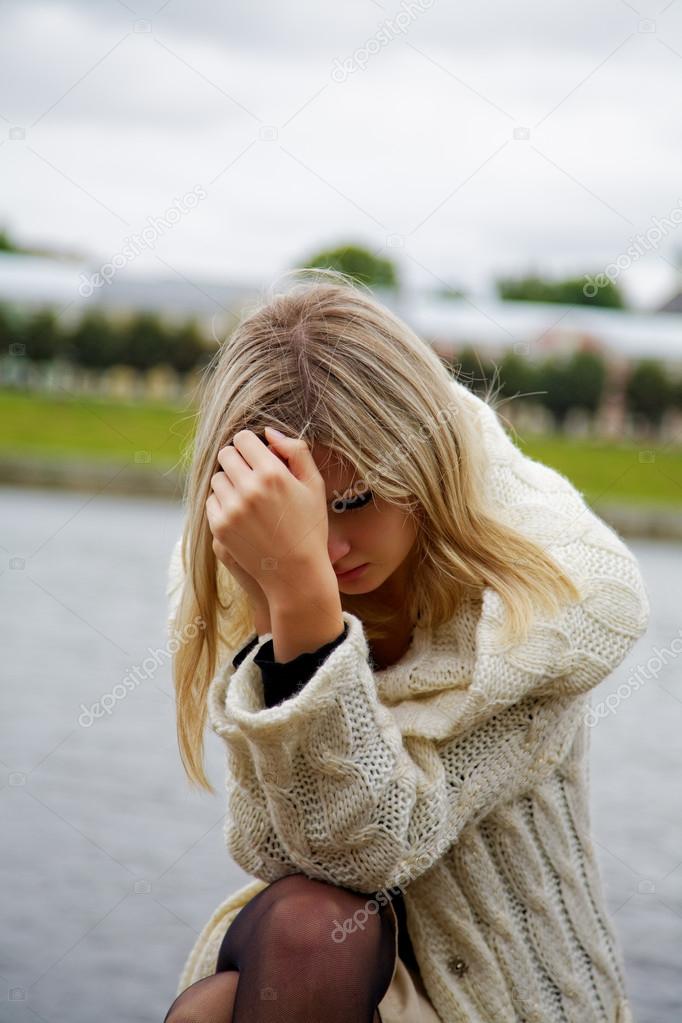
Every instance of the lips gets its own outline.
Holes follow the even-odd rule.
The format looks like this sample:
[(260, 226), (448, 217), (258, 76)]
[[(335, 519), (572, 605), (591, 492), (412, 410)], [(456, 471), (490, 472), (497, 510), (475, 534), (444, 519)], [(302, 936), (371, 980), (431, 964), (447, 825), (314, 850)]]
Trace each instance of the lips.
[(358, 565), (351, 568), (346, 569), (342, 571), (335, 570), (335, 575), (339, 576), (350, 573), (356, 569), (362, 567), (366, 563), (362, 563)]

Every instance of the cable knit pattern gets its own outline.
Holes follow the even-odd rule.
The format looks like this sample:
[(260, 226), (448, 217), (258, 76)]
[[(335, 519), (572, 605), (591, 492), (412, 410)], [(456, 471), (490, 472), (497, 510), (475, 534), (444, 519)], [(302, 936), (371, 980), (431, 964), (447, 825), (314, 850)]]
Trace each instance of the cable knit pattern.
[[(492, 494), (505, 521), (541, 544), (560, 563), (582, 592), (581, 600), (552, 617), (538, 615), (525, 642), (500, 653), (494, 641), (505, 610), (499, 595), (489, 588), (463, 605), (451, 621), (431, 630), (417, 623), (409, 649), (395, 665), (374, 672), (361, 620), (343, 611), (348, 633), (297, 694), (270, 708), (264, 705), (261, 673), (253, 658), (272, 634), (264, 635), (236, 668), (226, 660), (210, 684), (208, 710), (211, 727), (226, 743), (228, 805), (224, 834), (229, 853), (255, 879), (222, 903), (204, 927), (182, 971), (177, 992), (214, 971), (220, 940), (239, 909), (269, 882), (296, 871), (364, 893), (370, 896), (399, 885), (404, 893), (409, 932), (428, 995), (444, 1023), (632, 1023), (617, 935), (609, 918), (591, 838), (588, 801), (589, 691), (621, 663), (649, 622), (649, 601), (636, 559), (615, 532), (597, 517), (566, 477), (524, 455), (510, 439), (493, 409), (455, 380), (452, 388), (480, 423)], [(177, 544), (169, 571), (170, 614), (177, 602), (182, 576)]]

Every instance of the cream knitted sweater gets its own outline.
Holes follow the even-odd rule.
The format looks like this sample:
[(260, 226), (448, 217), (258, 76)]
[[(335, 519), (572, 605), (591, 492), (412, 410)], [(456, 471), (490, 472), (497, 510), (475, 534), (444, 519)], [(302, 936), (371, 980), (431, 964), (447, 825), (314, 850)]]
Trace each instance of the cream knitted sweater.
[[(542, 544), (587, 594), (552, 619), (537, 617), (527, 641), (500, 655), (493, 641), (504, 611), (499, 595), (489, 588), (434, 631), (417, 624), (409, 649), (395, 665), (373, 672), (361, 620), (343, 611), (349, 632), (298, 693), (270, 709), (264, 705), (262, 679), (253, 658), (272, 634), (264, 635), (235, 669), (227, 658), (211, 683), (208, 709), (211, 728), (225, 741), (228, 802), (224, 833), (229, 854), (255, 880), (227, 898), (206, 923), (184, 966), (177, 992), (214, 971), (220, 941), (238, 910), (269, 882), (296, 871), (368, 894), (368, 913), (397, 886), (403, 891), (410, 935), (427, 993), (444, 1023), (632, 1023), (618, 938), (608, 913), (590, 834), (588, 771), (590, 690), (619, 665), (649, 624), (649, 601), (636, 559), (614, 531), (589, 509), (578, 491), (558, 472), (525, 456), (509, 438), (494, 410), (455, 380), (454, 392), (479, 421), (487, 458), (490, 487), (507, 522)], [(178, 540), (171, 559), (168, 586), (170, 624), (183, 580)]]

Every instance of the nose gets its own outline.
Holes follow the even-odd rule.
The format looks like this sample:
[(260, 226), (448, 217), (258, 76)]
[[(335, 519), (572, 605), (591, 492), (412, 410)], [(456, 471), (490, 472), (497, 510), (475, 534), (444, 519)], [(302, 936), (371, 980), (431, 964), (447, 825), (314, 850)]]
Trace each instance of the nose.
[(334, 528), (330, 521), (328, 536), (328, 542), (327, 544), (330, 561), (333, 566), (342, 561), (347, 555), (350, 549), (350, 543)]

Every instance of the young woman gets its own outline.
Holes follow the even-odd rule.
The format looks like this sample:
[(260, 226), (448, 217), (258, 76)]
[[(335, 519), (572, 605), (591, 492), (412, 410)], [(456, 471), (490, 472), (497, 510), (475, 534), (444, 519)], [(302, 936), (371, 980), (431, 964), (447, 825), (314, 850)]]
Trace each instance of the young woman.
[(170, 560), (169, 588), (180, 753), (189, 780), (213, 793), (202, 766), (205, 719), (226, 744), (228, 806), (224, 831), (229, 853), (255, 880), (225, 900), (206, 923), (188, 958), (165, 1023), (438, 1023), (631, 1023), (620, 945), (608, 913), (590, 835), (587, 756), (590, 691), (624, 659), (649, 622), (649, 602), (636, 559), (615, 532), (593, 514), (566, 477), (520, 453), (491, 405), (453, 378), (446, 364), (394, 314), (338, 274), (319, 272), (248, 311), (207, 372), (187, 486), (185, 527)]

